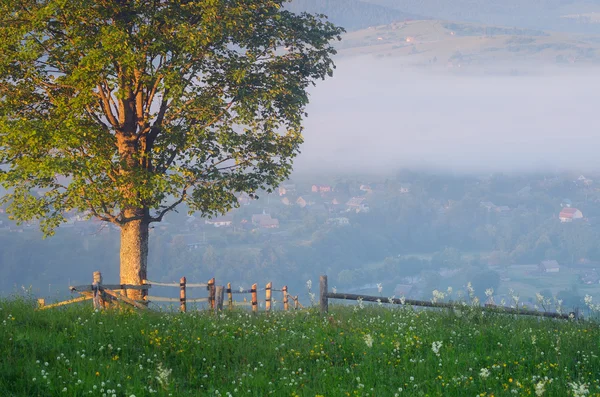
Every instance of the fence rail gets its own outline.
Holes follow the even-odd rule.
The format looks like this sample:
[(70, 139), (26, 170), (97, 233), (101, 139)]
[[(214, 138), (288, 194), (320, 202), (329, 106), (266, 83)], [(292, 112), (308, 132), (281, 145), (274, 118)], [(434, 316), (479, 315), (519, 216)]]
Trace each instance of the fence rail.
[[(436, 302), (406, 299), (391, 298), (343, 293), (334, 293), (328, 291), (327, 275), (322, 275), (320, 278), (320, 310), (323, 314), (328, 312), (328, 300), (333, 299), (348, 300), (395, 304), (413, 306), (437, 308), (441, 308), (460, 309), (465, 307), (465, 305), (451, 302)], [(513, 308), (508, 308), (489, 304), (482, 306), (478, 306), (481, 310), (494, 313), (511, 314), (544, 317), (560, 319), (568, 319), (579, 318), (578, 312), (565, 313), (551, 312), (543, 312), (532, 310)]]
[[(210, 279), (207, 283), (188, 283), (186, 277), (182, 277), (179, 282), (158, 282), (147, 280), (143, 280), (141, 285), (123, 284), (103, 284), (101, 272), (93, 272), (93, 283), (68, 287), (72, 293), (76, 292), (82, 295), (81, 297), (52, 304), (47, 306), (44, 299), (38, 299), (38, 308), (42, 310), (88, 300), (92, 300), (95, 308), (105, 308), (113, 302), (121, 302), (145, 311), (151, 302), (162, 302), (179, 303), (180, 311), (187, 312), (187, 303), (196, 303), (207, 302), (210, 310), (218, 311), (223, 310), (225, 294), (227, 292), (227, 305), (230, 310), (235, 306), (250, 306), (254, 313), (258, 312), (259, 306), (258, 293), (264, 291), (266, 299), (259, 301), (265, 303), (265, 308), (267, 312), (271, 311), (274, 300), (272, 296), (272, 292), (282, 292), (283, 310), (289, 310), (289, 299), (293, 301), (295, 310), (303, 307), (296, 296), (289, 295), (287, 285), (279, 289), (274, 289), (271, 282), (267, 283), (265, 287), (259, 289), (257, 284), (253, 284), (249, 289), (232, 290), (230, 282), (226, 288), (215, 283), (215, 278)], [(179, 298), (154, 295), (149, 295), (148, 290), (153, 287), (179, 287)], [(208, 297), (191, 298), (187, 296), (187, 288), (205, 288), (208, 292)], [(143, 300), (132, 300), (122, 291), (135, 290), (142, 291)], [(239, 302), (233, 300), (233, 294), (245, 294), (250, 295), (250, 301)]]

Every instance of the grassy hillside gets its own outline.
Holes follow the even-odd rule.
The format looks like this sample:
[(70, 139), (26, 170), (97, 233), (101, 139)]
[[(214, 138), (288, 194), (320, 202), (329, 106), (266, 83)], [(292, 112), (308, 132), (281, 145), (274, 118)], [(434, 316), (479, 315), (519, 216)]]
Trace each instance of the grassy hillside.
[(452, 67), (465, 66), (473, 64), (488, 64), (521, 61), (543, 61), (547, 63), (563, 64), (582, 63), (586, 64), (597, 63), (600, 59), (600, 36), (586, 36), (547, 32), (532, 29), (514, 28), (467, 23), (432, 20), (423, 20), (395, 23), (347, 33), (340, 45), (341, 55), (354, 55), (367, 54), (381, 56), (397, 56), (406, 57), (406, 62), (420, 66), (435, 64)]
[(53, 311), (35, 312), (31, 302), (24, 300), (0, 301), (0, 396), (77, 396), (90, 395), (123, 397), (156, 395), (163, 396), (404, 396), (600, 396), (599, 328), (595, 323), (546, 320), (487, 314), (466, 309), (461, 312), (417, 311), (407, 307), (389, 309), (374, 306), (353, 309), (337, 307), (324, 317), (313, 311), (263, 313), (257, 316), (241, 312), (224, 313), (218, 317), (200, 312), (186, 314), (110, 312), (93, 312), (88, 305)]
[(359, 0), (294, 0), (285, 7), (294, 12), (306, 12), (324, 14), (328, 16), (329, 20), (336, 24), (343, 26), (348, 31), (355, 30), (372, 26), (382, 25), (397, 21), (403, 21), (409, 19), (423, 19), (424, 17), (408, 13), (388, 7), (379, 5), (366, 3)]

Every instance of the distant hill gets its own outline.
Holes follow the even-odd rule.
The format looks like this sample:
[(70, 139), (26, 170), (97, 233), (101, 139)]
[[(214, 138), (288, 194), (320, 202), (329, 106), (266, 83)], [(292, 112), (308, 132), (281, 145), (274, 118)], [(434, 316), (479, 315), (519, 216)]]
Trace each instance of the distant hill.
[(547, 32), (539, 30), (523, 28), (511, 28), (471, 23), (430, 20), (397, 22), (388, 25), (374, 27), (347, 33), (339, 45), (340, 56), (369, 55), (379, 57), (393, 57), (408, 65), (438, 68), (467, 68), (472, 66), (509, 65), (526, 63), (564, 65), (569, 64), (600, 65), (600, 36)]
[(294, 12), (304, 12), (324, 14), (328, 16), (329, 20), (345, 28), (349, 31), (365, 28), (372, 26), (383, 25), (398, 21), (403, 21), (413, 19), (426, 19), (425, 17), (384, 6), (366, 3), (359, 0), (294, 0), (285, 7)]
[(591, 33), (600, 33), (600, 24), (594, 13), (600, 14), (600, 0), (459, 0), (362, 0), (365, 2), (399, 10), (403, 12), (426, 15), (439, 19), (446, 19), (475, 22), (498, 25), (524, 27), (528, 28), (570, 32)]

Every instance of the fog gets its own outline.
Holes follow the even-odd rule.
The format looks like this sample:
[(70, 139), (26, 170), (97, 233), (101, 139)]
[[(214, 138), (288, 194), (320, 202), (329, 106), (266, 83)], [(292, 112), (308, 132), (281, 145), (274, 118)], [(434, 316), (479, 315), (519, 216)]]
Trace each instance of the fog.
[(336, 170), (377, 172), (398, 167), (420, 167), (466, 172), (557, 171), (574, 169), (583, 171), (600, 167), (598, 124), (600, 99), (596, 91), (600, 80), (596, 69), (539, 69), (536, 74), (521, 76), (452, 75), (447, 72), (435, 74), (396, 66), (391, 61), (360, 58), (338, 60), (334, 78), (319, 82), (311, 92), (311, 102), (308, 108), (309, 117), (305, 121), (305, 141), (295, 165), (296, 171), (314, 171), (325, 168)]

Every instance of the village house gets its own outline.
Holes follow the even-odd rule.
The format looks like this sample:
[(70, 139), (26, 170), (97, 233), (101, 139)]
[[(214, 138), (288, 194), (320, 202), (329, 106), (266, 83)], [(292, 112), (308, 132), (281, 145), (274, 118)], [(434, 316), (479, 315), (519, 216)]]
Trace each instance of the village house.
[(279, 220), (271, 217), (271, 216), (272, 215), (263, 213), (264, 214), (256, 214), (252, 216), (252, 224), (261, 228), (269, 229), (278, 228), (279, 226)]
[(488, 212), (490, 212), (496, 209), (496, 205), (493, 203), (489, 201), (484, 201), (480, 203), (480, 206), (486, 209), (487, 209)]
[(233, 221), (233, 216), (231, 215), (224, 215), (226, 216), (222, 216), (215, 218), (211, 219), (207, 219), (205, 220), (205, 224), (212, 225), (217, 228), (222, 227), (229, 227), (232, 225)]
[(311, 191), (314, 193), (323, 193), (332, 192), (332, 187), (329, 185), (312, 185)]
[(292, 193), (296, 191), (296, 186), (293, 184), (282, 184), (284, 185), (280, 185), (278, 189), (278, 192), (280, 196), (284, 196), (288, 194)]
[(348, 218), (344, 217), (339, 217), (335, 218), (330, 218), (327, 220), (327, 224), (338, 226), (346, 226), (350, 224), (350, 220)]
[(564, 207), (559, 214), (559, 218), (561, 222), (565, 223), (566, 222), (571, 222), (574, 220), (583, 218), (582, 212), (576, 208), (570, 207)]
[(296, 201), (296, 203), (299, 207), (304, 208), (308, 205), (308, 203), (303, 197), (299, 197)]
[(403, 184), (401, 184), (399, 188), (399, 192), (402, 194), (407, 194), (411, 192), (411, 189), (412, 185), (407, 183)]
[(541, 272), (548, 273), (558, 273), (560, 268), (558, 262), (555, 260), (545, 260), (541, 262), (540, 263), (538, 267)]
[(595, 284), (599, 284), (600, 282), (600, 276), (596, 270), (595, 269), (593, 270), (584, 272), (584, 273), (580, 275), (580, 281), (584, 284), (588, 285)]
[(347, 209), (347, 211), (354, 211), (358, 213), (361, 212), (367, 212), (369, 211), (369, 207), (367, 203), (365, 201), (365, 197), (353, 197), (346, 203)]

